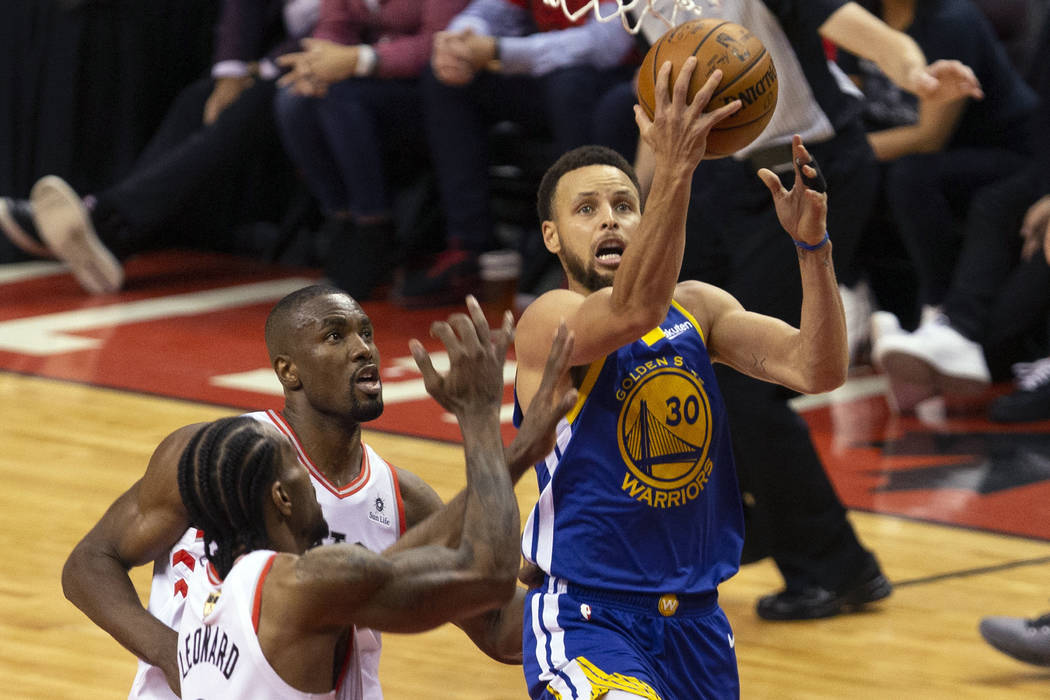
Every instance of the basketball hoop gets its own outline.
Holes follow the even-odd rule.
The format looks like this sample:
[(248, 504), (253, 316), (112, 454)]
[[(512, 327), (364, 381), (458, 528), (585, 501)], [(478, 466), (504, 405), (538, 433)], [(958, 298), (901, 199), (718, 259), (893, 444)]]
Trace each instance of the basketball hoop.
[[(702, 15), (704, 6), (719, 6), (721, 0), (648, 0), (615, 0), (617, 8), (607, 14), (603, 14), (600, 5), (607, 0), (543, 0), (544, 4), (553, 7), (560, 7), (567, 18), (574, 23), (590, 11), (599, 22), (608, 22), (619, 18), (625, 30), (632, 34), (638, 34), (647, 16), (655, 18), (665, 24), (667, 29), (673, 28), (685, 20), (679, 20), (679, 12), (687, 12), (697, 16)], [(663, 6), (671, 5), (670, 11), (656, 8), (656, 3)], [(569, 8), (570, 3), (577, 9)]]

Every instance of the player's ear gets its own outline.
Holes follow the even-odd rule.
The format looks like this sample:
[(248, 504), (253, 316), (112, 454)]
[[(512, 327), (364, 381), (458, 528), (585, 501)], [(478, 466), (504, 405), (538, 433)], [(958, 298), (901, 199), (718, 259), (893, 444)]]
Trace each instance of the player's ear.
[(279, 355), (273, 359), (273, 368), (283, 388), (288, 389), (297, 389), (301, 388), (301, 384), (295, 364), (287, 355)]
[(561, 249), (561, 245), (560, 238), (556, 224), (552, 220), (548, 220), (541, 223), (541, 230), (545, 246), (552, 254), (558, 254)]
[(292, 502), (290, 497), (282, 482), (279, 480), (276, 480), (271, 487), (271, 498), (276, 508), (281, 515), (285, 517), (289, 517), (292, 511)]

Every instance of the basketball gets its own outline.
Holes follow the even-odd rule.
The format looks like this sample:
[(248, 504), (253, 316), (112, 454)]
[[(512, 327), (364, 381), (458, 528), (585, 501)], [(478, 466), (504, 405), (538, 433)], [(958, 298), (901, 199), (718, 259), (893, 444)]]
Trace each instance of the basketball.
[(778, 96), (777, 74), (771, 56), (761, 41), (745, 27), (735, 23), (718, 19), (697, 19), (683, 23), (664, 34), (650, 47), (640, 67), (636, 88), (639, 104), (651, 119), (655, 110), (655, 83), (657, 74), (664, 63), (670, 61), (672, 65), (669, 88), (673, 89), (674, 83), (682, 65), (689, 56), (696, 55), (698, 62), (688, 88), (690, 101), (702, 87), (714, 70), (721, 69), (723, 76), (704, 112), (712, 111), (738, 98), (743, 106), (736, 113), (716, 124), (708, 136), (705, 159), (726, 157), (745, 147), (757, 138), (773, 116)]

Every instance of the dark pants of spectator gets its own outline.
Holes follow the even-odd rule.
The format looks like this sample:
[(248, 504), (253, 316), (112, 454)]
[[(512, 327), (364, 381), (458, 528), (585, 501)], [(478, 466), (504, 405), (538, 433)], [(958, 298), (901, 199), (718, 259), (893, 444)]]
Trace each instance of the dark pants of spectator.
[(155, 134), (128, 175), (110, 187), (96, 194), (97, 204), (93, 216), (101, 239), (120, 257), (153, 249), (180, 247), (236, 252), (235, 227), (260, 220), (278, 220), (289, 197), (293, 173), (277, 138), (273, 115), (274, 84), (270, 81), (255, 81), (208, 126), (202, 124), (203, 107), (214, 86), (210, 79), (191, 84), (178, 96)]
[(978, 190), (1014, 173), (1026, 164), (1026, 157), (1010, 150), (986, 148), (955, 148), (935, 153), (918, 154), (902, 157), (887, 167), (885, 186), (892, 216), (917, 275), (919, 288), (919, 303), (927, 305), (940, 305), (944, 300), (959, 253), (964, 220), (971, 200)]
[(943, 307), (953, 327), (969, 338), (982, 343), (993, 376), (1000, 379), (1007, 377), (1010, 363), (1035, 359), (1046, 354), (1045, 321), (1050, 310), (1050, 270), (1040, 249), (1027, 261), (1021, 260), (1021, 238), (1018, 233), (1027, 209), (1042, 196), (1050, 192), (1037, 165), (980, 190), (974, 199), (966, 221), (963, 245)]
[(389, 165), (393, 162), (414, 161), (417, 168), (426, 147), (422, 132), (421, 107), (417, 80), (353, 78), (332, 85), (324, 98), (300, 97), (285, 89), (279, 91), (275, 102), (278, 128), (287, 152), (301, 172), (324, 212), (350, 212), (359, 217), (389, 215), (391, 206), (388, 194)]
[[(715, 370), (726, 402), (747, 521), (744, 561), (772, 556), (790, 590), (815, 585), (834, 591), (852, 583), (871, 562), (873, 556), (861, 545), (824, 470), (804, 420), (787, 404), (793, 393), (779, 386), (750, 378), (719, 364)], [(771, 315), (797, 326), (800, 320), (801, 284), (796, 248), (776, 217), (770, 194), (748, 163), (729, 158), (702, 162), (695, 176), (682, 277), (709, 282), (729, 291), (749, 310)], [(860, 127), (846, 129), (827, 143), (807, 144), (827, 179), (829, 196), (828, 225), (836, 261), (855, 252), (877, 189), (878, 175), (873, 155)], [(793, 172), (783, 179), (790, 188)]]
[(630, 74), (630, 69), (600, 70), (583, 66), (558, 70), (538, 78), (482, 72), (467, 86), (450, 86), (439, 82), (428, 69), (421, 80), (427, 136), (438, 181), (442, 204), (447, 218), (449, 243), (460, 248), (480, 252), (491, 246), (493, 223), (489, 208), (488, 149), (489, 128), (502, 120), (520, 124), (529, 135), (549, 135), (553, 141), (554, 159), (570, 149), (593, 142), (591, 114), (597, 99), (607, 88)]

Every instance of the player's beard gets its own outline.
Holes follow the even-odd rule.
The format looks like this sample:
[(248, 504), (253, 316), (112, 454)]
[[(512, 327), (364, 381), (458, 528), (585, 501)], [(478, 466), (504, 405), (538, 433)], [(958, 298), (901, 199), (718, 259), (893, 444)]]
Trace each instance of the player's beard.
[(362, 399), (355, 395), (351, 401), (350, 413), (354, 420), (360, 423), (366, 422), (374, 420), (380, 416), (385, 408), (381, 394), (375, 398)]
[(562, 258), (567, 274), (591, 293), (613, 285), (613, 274), (599, 272), (592, 262), (589, 267), (583, 259), (567, 249), (562, 249)]

